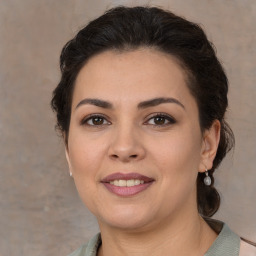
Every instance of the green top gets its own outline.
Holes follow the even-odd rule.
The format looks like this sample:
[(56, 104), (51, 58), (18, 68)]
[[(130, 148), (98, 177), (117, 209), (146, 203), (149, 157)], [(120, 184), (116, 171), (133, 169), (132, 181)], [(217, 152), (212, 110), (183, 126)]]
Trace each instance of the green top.
[[(207, 219), (208, 224), (219, 234), (214, 242), (204, 256), (239, 256), (240, 244), (240, 237), (230, 230), (228, 226), (222, 222), (213, 220)], [(95, 236), (85, 245), (84, 245), (77, 250), (68, 256), (95, 256), (97, 255), (97, 251), (101, 244), (101, 238), (100, 233)]]

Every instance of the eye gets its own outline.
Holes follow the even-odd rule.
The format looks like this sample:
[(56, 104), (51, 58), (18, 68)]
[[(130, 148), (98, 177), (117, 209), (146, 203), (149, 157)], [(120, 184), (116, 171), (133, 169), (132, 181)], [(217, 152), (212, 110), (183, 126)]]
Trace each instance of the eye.
[(90, 115), (89, 117), (85, 117), (81, 122), (81, 125), (94, 126), (98, 126), (109, 125), (110, 123), (104, 116), (100, 115)]
[(147, 124), (157, 126), (166, 126), (176, 123), (176, 120), (172, 117), (166, 114), (160, 113), (158, 113), (150, 117), (150, 119), (148, 119)]

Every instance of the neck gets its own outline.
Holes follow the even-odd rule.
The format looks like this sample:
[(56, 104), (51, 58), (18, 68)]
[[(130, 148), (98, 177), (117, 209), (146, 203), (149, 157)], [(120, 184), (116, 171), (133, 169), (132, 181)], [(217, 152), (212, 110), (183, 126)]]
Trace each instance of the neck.
[(152, 255), (156, 256), (165, 255), (177, 255), (181, 256), (194, 255), (203, 255), (208, 249), (216, 238), (216, 234), (199, 215), (196, 210), (192, 217), (191, 212), (188, 214), (179, 215), (179, 217), (169, 218), (163, 220), (152, 228), (138, 230), (134, 231), (121, 230), (111, 227), (105, 227), (99, 223), (100, 225), (102, 240), (102, 245), (97, 256), (123, 255), (121, 256), (136, 255), (145, 255), (149, 256)]

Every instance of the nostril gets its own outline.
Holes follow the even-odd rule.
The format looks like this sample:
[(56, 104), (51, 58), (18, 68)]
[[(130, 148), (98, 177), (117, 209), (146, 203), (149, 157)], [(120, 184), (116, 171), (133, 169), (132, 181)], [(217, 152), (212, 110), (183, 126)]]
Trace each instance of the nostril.
[(130, 158), (136, 158), (138, 156), (136, 155), (131, 155)]

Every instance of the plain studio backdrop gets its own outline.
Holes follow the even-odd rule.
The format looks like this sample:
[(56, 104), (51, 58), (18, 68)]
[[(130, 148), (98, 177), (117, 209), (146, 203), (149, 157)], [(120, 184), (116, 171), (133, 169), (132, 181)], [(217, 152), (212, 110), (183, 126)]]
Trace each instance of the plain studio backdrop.
[(63, 143), (54, 130), (55, 118), (50, 108), (51, 95), (60, 77), (58, 62), (61, 49), (70, 38), (91, 19), (95, 18), (109, 8), (119, 5), (151, 4), (161, 6), (202, 25), (208, 36), (214, 43), (217, 49), (217, 54), (224, 66), (230, 82), (228, 121), (233, 129), (236, 137), (235, 151), (226, 159), (216, 172), (216, 185), (221, 194), (222, 202), (219, 212), (214, 217), (225, 221), (238, 234), (256, 242), (256, 134), (256, 71), (256, 0), (193, 0), (131, 1), (75, 0), (22, 0), (0, 0), (0, 146), (0, 256), (26, 255), (31, 256), (66, 255), (86, 241), (98, 231), (96, 221), (79, 199), (65, 161)]

